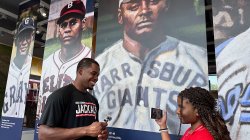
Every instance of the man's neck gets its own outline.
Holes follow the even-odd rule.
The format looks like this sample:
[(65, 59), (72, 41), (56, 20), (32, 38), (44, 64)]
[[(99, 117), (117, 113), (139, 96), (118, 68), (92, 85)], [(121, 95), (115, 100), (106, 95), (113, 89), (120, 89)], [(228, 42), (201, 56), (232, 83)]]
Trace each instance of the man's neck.
[(26, 61), (27, 57), (28, 56), (21, 57), (23, 56), (17, 57), (19, 56), (15, 57), (13, 61), (14, 61), (15, 65), (20, 69), (22, 69), (23, 66)]
[(142, 40), (142, 38), (139, 42), (139, 40), (136, 40), (130, 37), (125, 33), (124, 32), (123, 46), (126, 50), (142, 60), (143, 60), (148, 53), (149, 52), (156, 47), (167, 38), (163, 35), (155, 38), (156, 37), (153, 37), (149, 39), (146, 38)]
[(75, 56), (80, 52), (83, 47), (81, 43), (74, 43), (76, 44), (72, 44), (68, 46), (62, 46), (61, 53), (61, 57), (63, 61), (67, 61), (74, 57)]
[(82, 92), (86, 92), (84, 91), (88, 90), (81, 86), (81, 83), (77, 82), (78, 81), (77, 79), (71, 83), (75, 86), (75, 88)]

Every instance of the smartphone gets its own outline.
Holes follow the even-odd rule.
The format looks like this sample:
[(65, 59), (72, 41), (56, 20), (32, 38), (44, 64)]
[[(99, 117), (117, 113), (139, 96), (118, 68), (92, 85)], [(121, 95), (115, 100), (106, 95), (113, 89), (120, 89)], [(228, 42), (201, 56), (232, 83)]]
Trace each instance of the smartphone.
[(151, 119), (158, 119), (162, 118), (163, 114), (163, 111), (160, 109), (155, 108), (151, 108)]

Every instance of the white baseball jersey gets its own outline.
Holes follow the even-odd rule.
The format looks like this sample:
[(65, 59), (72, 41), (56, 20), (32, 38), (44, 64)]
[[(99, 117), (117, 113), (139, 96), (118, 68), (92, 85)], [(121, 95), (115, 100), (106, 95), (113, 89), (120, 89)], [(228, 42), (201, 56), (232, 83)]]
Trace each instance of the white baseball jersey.
[[(206, 51), (200, 47), (180, 41), (174, 38), (168, 36), (167, 39), (149, 53), (143, 61), (125, 50), (122, 45), (122, 41), (118, 42), (110, 48), (106, 50), (96, 58), (100, 65), (101, 69), (99, 79), (95, 87), (94, 93), (98, 100), (100, 105), (99, 119), (102, 120), (109, 114), (112, 118), (112, 119), (108, 126), (114, 127), (150, 131), (158, 131), (159, 127), (154, 120), (150, 119), (150, 110), (152, 107), (156, 108), (160, 108), (168, 111), (168, 122), (170, 133), (177, 133), (179, 126), (179, 120), (175, 114), (175, 111), (177, 107), (177, 96), (180, 91), (187, 87), (198, 86), (207, 88), (208, 83), (207, 78), (208, 72)], [(182, 127), (187, 128), (188, 126)]]
[(84, 58), (90, 58), (91, 56), (91, 50), (87, 47), (83, 46), (82, 50), (75, 56), (66, 62), (63, 61), (60, 57), (61, 53), (61, 49), (50, 55), (43, 63), (42, 77), (41, 78), (39, 95), (37, 111), (37, 117), (40, 118), (44, 106), (48, 97), (51, 93), (57, 89), (67, 85), (71, 83), (76, 77), (76, 70), (78, 62)]
[(248, 30), (240, 34), (231, 41), (225, 47), (216, 58), (217, 66), (217, 71), (219, 90), (219, 100), (221, 112), (223, 117), (226, 121), (229, 129), (231, 138), (234, 140), (248, 140), (250, 137), (250, 124), (249, 126), (250, 118), (250, 87), (250, 44), (249, 46), (250, 40), (250, 27)]
[(29, 54), (26, 59), (24, 64), (21, 69), (18, 68), (14, 62), (14, 59), (10, 64), (8, 78), (6, 86), (4, 101), (2, 112), (2, 115), (6, 117), (11, 117), (22, 118), (24, 117), (26, 98), (26, 96), (29, 90), (28, 91), (29, 80), (31, 65), (31, 60), (32, 58)]

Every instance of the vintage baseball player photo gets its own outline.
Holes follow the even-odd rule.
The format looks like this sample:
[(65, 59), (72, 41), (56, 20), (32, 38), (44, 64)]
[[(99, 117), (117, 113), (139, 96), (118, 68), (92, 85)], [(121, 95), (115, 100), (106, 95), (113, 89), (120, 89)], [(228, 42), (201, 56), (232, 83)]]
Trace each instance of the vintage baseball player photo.
[(4, 99), (4, 102), (2, 110), (2, 115), (6, 117), (8, 117), (23, 118), (25, 110), (26, 96), (28, 92), (29, 87), (28, 87), (30, 72), (34, 42), (35, 21), (33, 17), (26, 17), (22, 19), (21, 19), (17, 25), (17, 31), (15, 37), (12, 53), (12, 56), (10, 64)]
[(59, 88), (67, 85), (71, 83), (76, 76), (76, 68), (77, 64), (81, 59), (86, 57), (90, 58), (92, 54), (92, 33), (93, 29), (94, 7), (94, 0), (58, 0), (52, 2), (50, 6), (50, 10), (47, 36), (46, 37), (46, 42), (44, 56), (42, 71), (38, 103), (37, 112), (37, 119), (39, 119), (43, 110), (43, 108), (49, 95), (54, 91)]
[(231, 1), (217, 0), (213, 0), (212, 3), (213, 11), (213, 15), (215, 43), (216, 62), (216, 66), (218, 81), (218, 96), (219, 110), (223, 118), (226, 122), (230, 133), (230, 137), (233, 139), (247, 140), (250, 136), (249, 130), (250, 128), (249, 100), (250, 92), (249, 93), (250, 85), (250, 60), (249, 62), (250, 54), (250, 47), (249, 43), (250, 39), (250, 18), (248, 13), (250, 12), (250, 2), (247, 0), (237, 0)]
[[(150, 114), (151, 108), (158, 108), (163, 110), (167, 110), (169, 116), (168, 123), (169, 132), (172, 134), (177, 134), (179, 130), (179, 119), (175, 112), (177, 105), (176, 100), (178, 93), (188, 87), (198, 86), (208, 89), (208, 68), (207, 64), (205, 12), (203, 0), (195, 1), (189, 0), (185, 1), (177, 0), (106, 0), (99, 3), (98, 19), (97, 26), (96, 59), (100, 65), (100, 74), (99, 79), (94, 89), (94, 94), (101, 105), (99, 119), (102, 120), (109, 114), (113, 118), (109, 123), (109, 127), (121, 128), (154, 132), (158, 131), (158, 127), (154, 120), (150, 119)], [(188, 127), (183, 125), (181, 133)], [(113, 3), (111, 7), (109, 3)]]

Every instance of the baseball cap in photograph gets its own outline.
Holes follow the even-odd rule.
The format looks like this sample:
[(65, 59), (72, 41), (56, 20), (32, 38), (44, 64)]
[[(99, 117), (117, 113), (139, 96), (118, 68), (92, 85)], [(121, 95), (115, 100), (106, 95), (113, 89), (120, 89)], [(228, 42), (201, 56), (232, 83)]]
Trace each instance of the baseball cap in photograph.
[(17, 30), (17, 34), (19, 34), (24, 31), (28, 29), (30, 29), (34, 30), (35, 28), (35, 23), (33, 18), (29, 17), (22, 19), (21, 23), (19, 25)]
[(122, 3), (126, 3), (132, 1), (130, 0), (119, 0), (119, 7), (120, 7)]
[(80, 0), (75, 0), (77, 1), (73, 1), (69, 3), (65, 6), (63, 8), (60, 13), (60, 16), (57, 22), (57, 24), (60, 24), (65, 18), (66, 17), (69, 15), (74, 14), (76, 14), (82, 17), (83, 19), (85, 16), (86, 10), (84, 5), (82, 1)]

